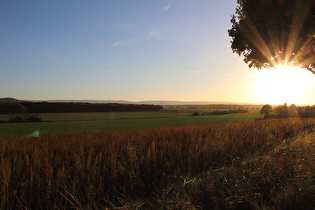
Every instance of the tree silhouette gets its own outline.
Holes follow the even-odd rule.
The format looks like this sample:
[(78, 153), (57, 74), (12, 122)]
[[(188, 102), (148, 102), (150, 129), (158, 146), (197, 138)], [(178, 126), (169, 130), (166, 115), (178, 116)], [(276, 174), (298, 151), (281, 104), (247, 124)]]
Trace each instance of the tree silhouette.
[(295, 104), (291, 104), (288, 108), (289, 117), (298, 117), (298, 109), (296, 105)]
[(279, 118), (285, 118), (289, 117), (289, 113), (287, 103), (284, 103), (284, 105), (279, 105), (274, 108), (274, 112), (277, 116)]
[(228, 33), (232, 39), (231, 44), (232, 51), (240, 56), (244, 56), (244, 61), (250, 66), (258, 69), (263, 68), (275, 68), (280, 65), (286, 65), (297, 66), (308, 70), (315, 74), (315, 0), (237, 0), (238, 6), (235, 14), (231, 17), (232, 26)]
[(271, 105), (267, 104), (263, 106), (260, 111), (260, 114), (264, 115), (264, 118), (268, 118), (272, 116), (271, 115), (273, 111), (273, 109)]

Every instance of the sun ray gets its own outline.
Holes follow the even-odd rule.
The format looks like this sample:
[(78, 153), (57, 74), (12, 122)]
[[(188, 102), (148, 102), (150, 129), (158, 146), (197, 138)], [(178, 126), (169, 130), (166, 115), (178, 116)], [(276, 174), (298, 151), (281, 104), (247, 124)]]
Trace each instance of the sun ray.
[[(291, 65), (306, 69), (315, 74), (315, 33), (312, 26), (313, 17), (310, 16), (313, 12), (315, 0), (310, 0), (306, 1), (295, 1), (293, 7), (291, 2), (277, 1), (268, 2), (262, 1), (257, 1), (257, 7), (265, 10), (262, 16), (257, 15), (257, 10), (255, 9), (255, 3), (252, 4), (241, 1), (240, 6), (237, 10), (237, 17), (233, 15), (232, 23), (234, 24), (230, 36), (234, 37), (233, 43), (242, 40), (245, 44), (240, 47), (238, 52), (237, 45), (233, 51), (245, 56), (244, 61), (251, 67), (255, 67), (259, 69), (264, 68), (275, 68), (280, 65), (285, 66)], [(241, 35), (236, 34), (239, 29)]]
[(286, 51), (284, 59), (283, 65), (289, 65), (292, 60), (295, 60), (291, 58), (294, 56), (295, 58), (296, 54), (294, 53), (294, 49), (297, 44), (299, 38), (298, 35), (300, 32), (310, 9), (311, 2), (310, 1), (306, 2), (300, 1), (297, 4), (297, 5), (293, 14), (292, 23), (291, 29), (288, 37), (287, 44), (285, 51)]
[(266, 59), (269, 59), (273, 66), (276, 66), (278, 64), (275, 62), (276, 61), (271, 59), (273, 56), (268, 46), (265, 42), (263, 38), (259, 32), (257, 28), (251, 19), (252, 18), (247, 18), (246, 21), (246, 28), (242, 29), (245, 30), (246, 30), (248, 35), (252, 42), (255, 46), (262, 54)]

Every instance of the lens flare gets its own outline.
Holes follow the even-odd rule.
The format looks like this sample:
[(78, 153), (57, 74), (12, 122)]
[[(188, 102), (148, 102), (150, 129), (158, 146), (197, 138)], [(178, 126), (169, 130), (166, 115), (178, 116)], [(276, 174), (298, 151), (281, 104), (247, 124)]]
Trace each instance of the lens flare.
[(28, 135), (31, 137), (39, 137), (40, 135), (40, 134), (39, 130), (35, 130), (32, 134)]

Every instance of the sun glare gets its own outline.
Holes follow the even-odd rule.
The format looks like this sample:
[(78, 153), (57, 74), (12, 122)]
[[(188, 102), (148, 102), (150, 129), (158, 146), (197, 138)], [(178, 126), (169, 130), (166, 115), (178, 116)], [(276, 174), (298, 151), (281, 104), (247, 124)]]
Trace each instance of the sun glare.
[(300, 69), (296, 67), (288, 66), (278, 66), (277, 69), (268, 69), (260, 70), (257, 77), (257, 86), (259, 94), (257, 97), (259, 101), (263, 103), (274, 104), (281, 104), (286, 103), (290, 104), (292, 103), (301, 105), (308, 104), (312, 93), (311, 92), (313, 84), (313, 76), (309, 71)]

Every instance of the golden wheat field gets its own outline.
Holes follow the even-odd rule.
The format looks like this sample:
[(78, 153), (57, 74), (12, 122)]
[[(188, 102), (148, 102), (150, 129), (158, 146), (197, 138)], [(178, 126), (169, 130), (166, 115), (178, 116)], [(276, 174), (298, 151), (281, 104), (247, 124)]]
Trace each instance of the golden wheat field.
[(205, 125), (152, 129), (94, 132), (46, 135), (38, 137), (20, 137), (0, 138), (0, 155), (1, 209), (8, 209), (115, 209), (119, 208), (162, 209), (228, 209), (241, 208), (258, 209), (262, 208), (273, 209), (294, 209), (300, 207), (315, 208), (315, 118), (303, 119), (296, 118), (237, 123)]

